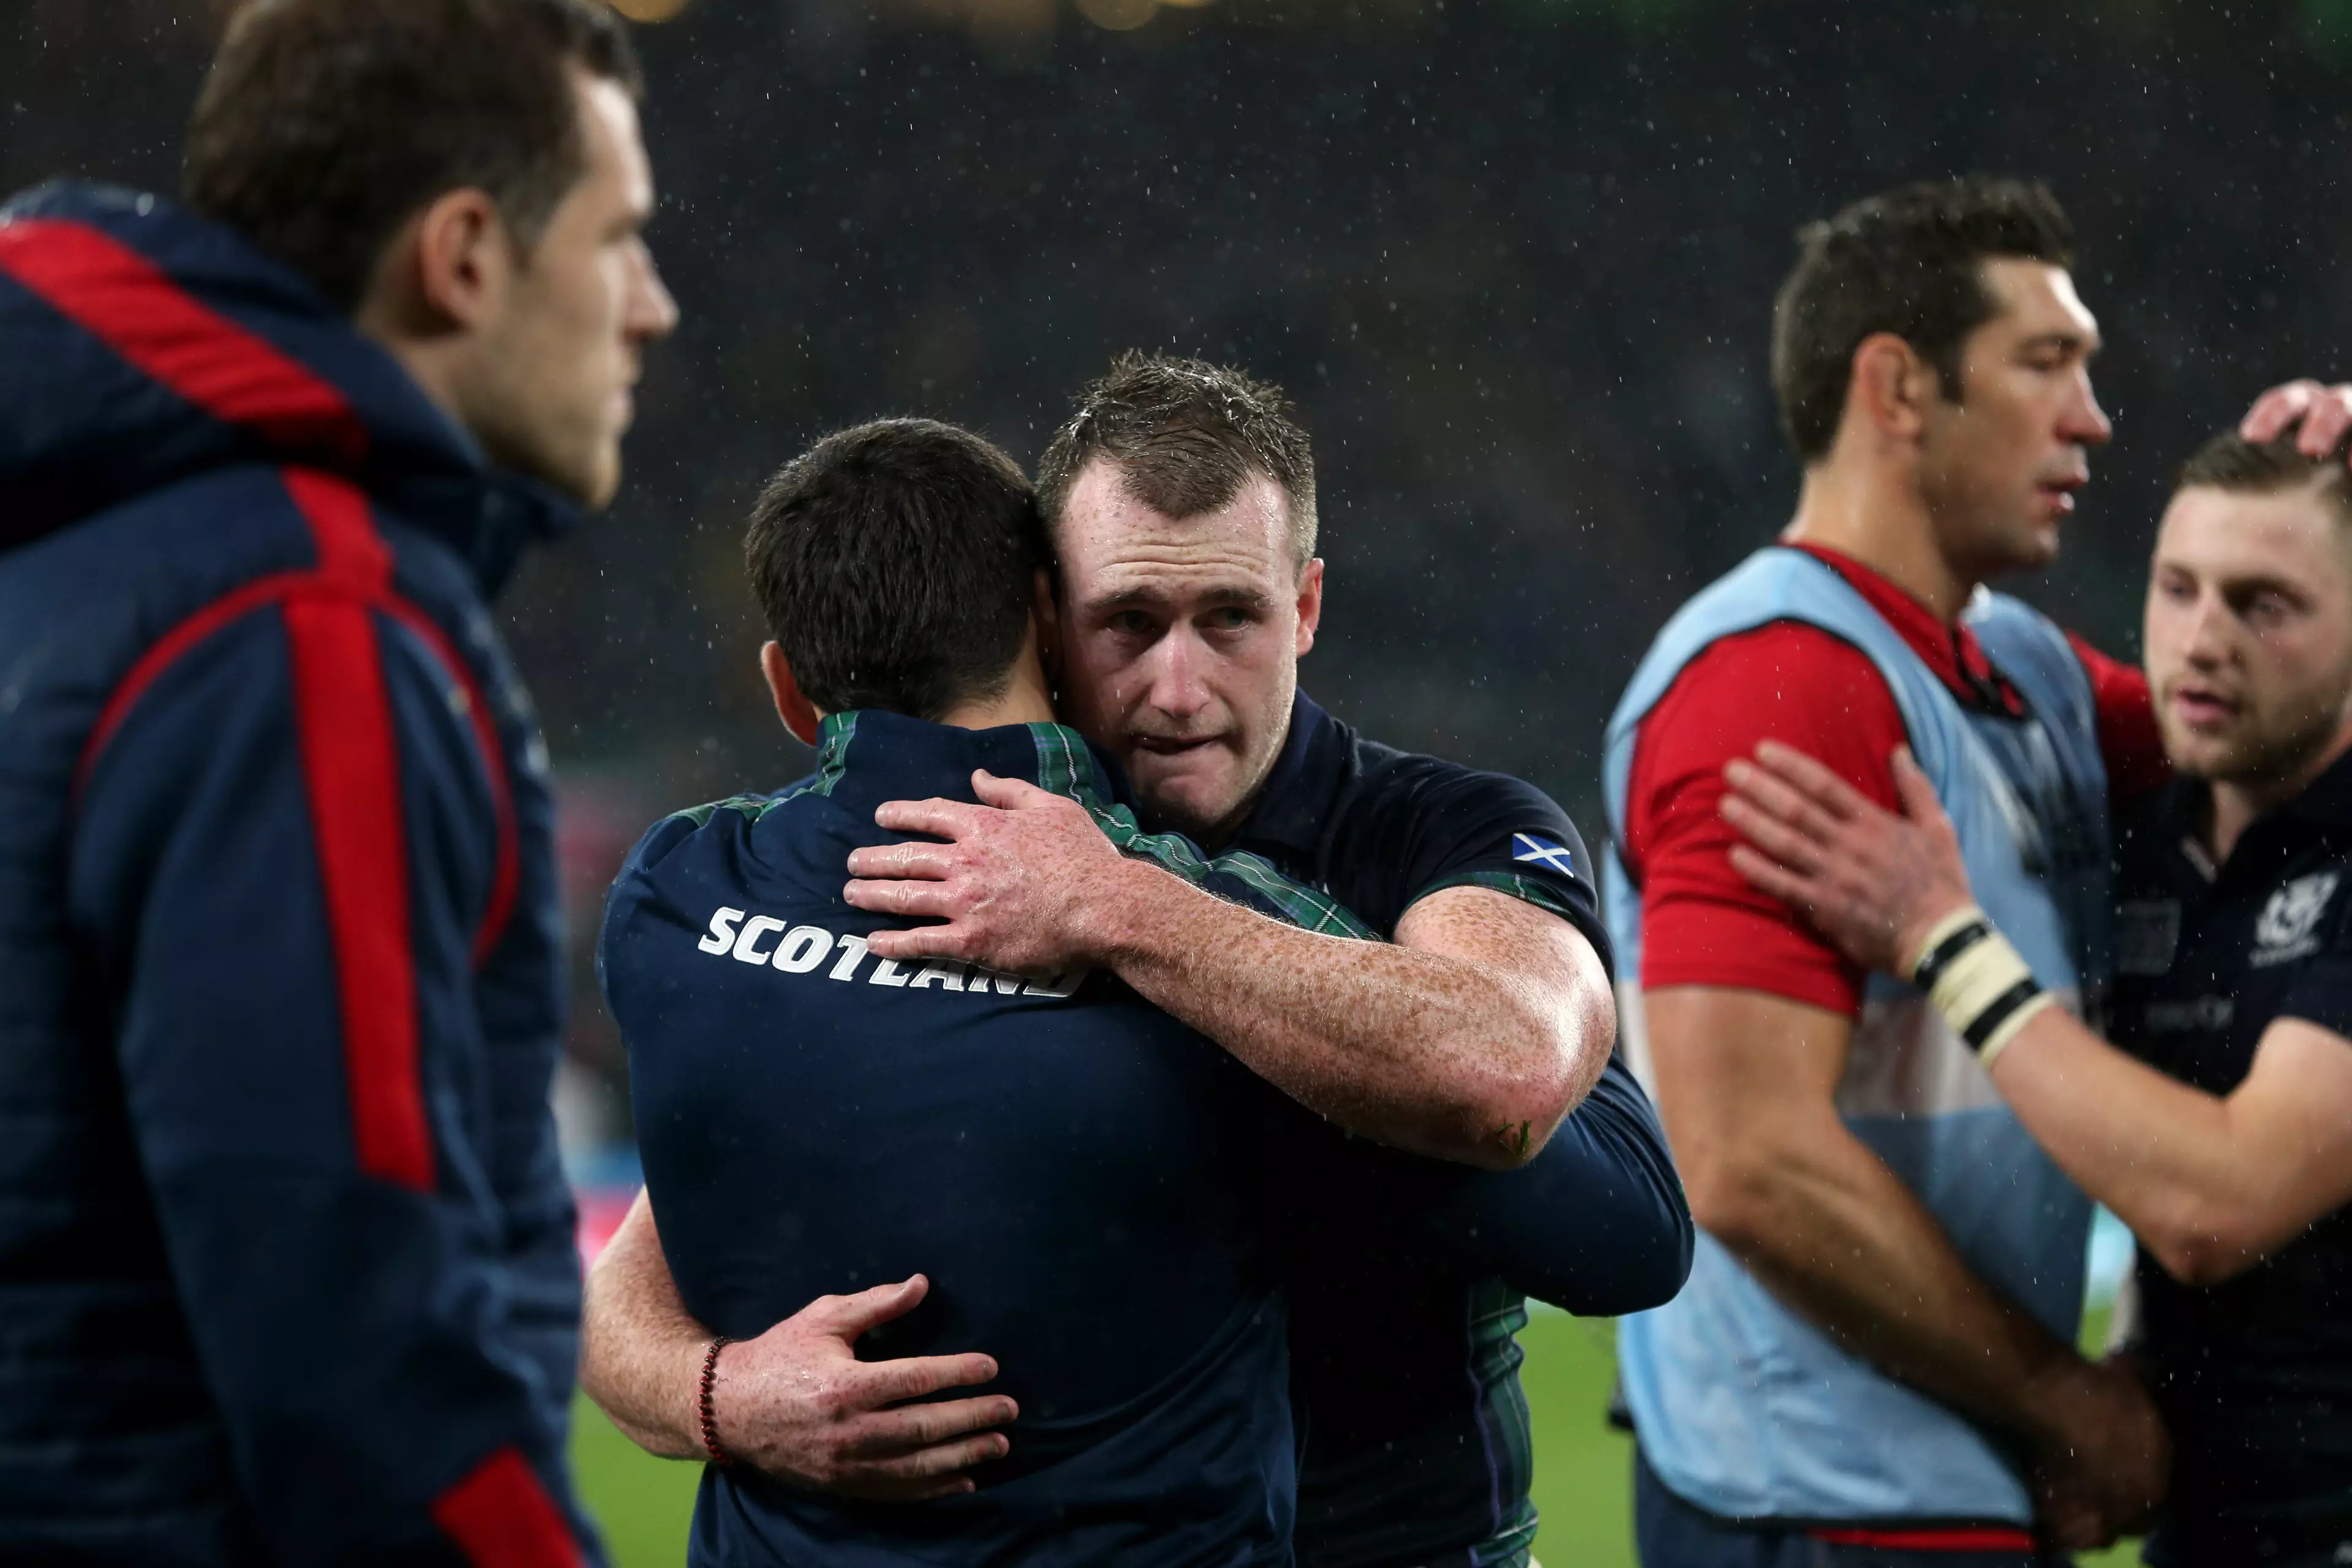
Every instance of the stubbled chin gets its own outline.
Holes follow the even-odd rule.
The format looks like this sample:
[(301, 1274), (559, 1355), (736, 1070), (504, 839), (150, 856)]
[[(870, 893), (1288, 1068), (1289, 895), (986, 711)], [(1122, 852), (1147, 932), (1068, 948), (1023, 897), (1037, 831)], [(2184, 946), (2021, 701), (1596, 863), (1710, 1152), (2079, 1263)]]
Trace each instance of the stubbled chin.
[(1193, 755), (1168, 758), (1139, 752), (1129, 767), (1132, 782), (1149, 813), (1161, 821), (1196, 833), (1202, 826), (1221, 821), (1228, 813), (1230, 790), (1223, 771)]
[(2176, 721), (2159, 723), (2159, 730), (2167, 755), (2176, 771), (2189, 777), (2207, 779), (2223, 775), (2229, 771), (2236, 748), (2230, 740), (2189, 731)]

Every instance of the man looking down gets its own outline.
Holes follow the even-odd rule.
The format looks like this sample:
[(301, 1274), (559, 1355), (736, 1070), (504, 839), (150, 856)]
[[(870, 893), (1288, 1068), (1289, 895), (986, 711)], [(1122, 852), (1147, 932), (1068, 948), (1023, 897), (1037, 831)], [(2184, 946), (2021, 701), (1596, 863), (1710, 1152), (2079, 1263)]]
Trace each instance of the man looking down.
[(2066, 1172), (2139, 1237), (2137, 1363), (2164, 1414), (2177, 1454), (2170, 1499), (2146, 1555), (2162, 1568), (2340, 1563), (2352, 1556), (2352, 482), (2338, 455), (2297, 452), (2292, 432), (2268, 444), (2220, 436), (2189, 459), (2160, 527), (2146, 596), (2144, 649), (2167, 753), (2178, 775), (2117, 833), (2118, 982), (2105, 1041), (2041, 992), (1976, 898), (1950, 823), (1907, 752), (1894, 757), (1902, 816), (1864, 799), (1799, 752), (1778, 746), (1728, 765), (1724, 816), (1754, 843), (1733, 860), (1759, 887), (1802, 910), (1857, 963), (1911, 981), (1973, 1046), (1991, 1085)]
[(1769, 738), (1811, 748), (1860, 794), (1892, 802), (1885, 755), (1908, 734), (1955, 816), (1987, 899), (2003, 901), (2049, 990), (2075, 998), (2105, 985), (2109, 799), (2149, 773), (2144, 689), (2018, 602), (1978, 593), (1989, 578), (2048, 563), (2108, 425), (2089, 384), (2098, 328), (2074, 289), (2067, 220), (2044, 189), (1979, 179), (1907, 187), (1859, 203), (1808, 230), (1775, 307), (1771, 368), (1785, 426), (1805, 469), (1793, 519), (1780, 539), (1684, 606), (1658, 636), (1610, 722), (1605, 788), (1621, 859), (1607, 895), (1627, 981), (1625, 1033), (1645, 1056), (1703, 1235), (1690, 1285), (1674, 1304), (1621, 1325), (1621, 1373), (1637, 1434), (1636, 1531), (1650, 1568), (1814, 1562), (2030, 1564), (2044, 1544), (2100, 1542), (2146, 1511), (2163, 1484), (2161, 1433), (2136, 1381), (2076, 1354), (2089, 1205), (1970, 1072), (1966, 1045), (1906, 992), (1868, 976), (1731, 866), (1734, 836), (1717, 815), (1723, 765)]
[[(762, 654), (781, 716), (822, 746), (818, 773), (803, 786), (683, 813), (651, 832), (614, 887), (601, 953), (609, 998), (628, 1045), (651, 1203), (684, 1301), (720, 1331), (757, 1332), (814, 1293), (926, 1268), (940, 1289), (877, 1339), (883, 1350), (991, 1350), (1022, 1419), (1016, 1441), (985, 1440), (997, 1463), (930, 1487), (926, 1508), (861, 1508), (730, 1468), (719, 1415), (698, 1395), (698, 1435), (711, 1458), (694, 1533), (696, 1563), (971, 1561), (1080, 1563), (1288, 1562), (1293, 1493), (1283, 1316), (1273, 1292), (1291, 1211), (1317, 1199), (1284, 1165), (1326, 1158), (1324, 1127), (1108, 974), (1027, 978), (961, 961), (896, 962), (875, 951), (841, 894), (841, 858), (878, 837), (875, 808), (908, 784), (962, 791), (975, 767), (1026, 777), (1084, 812), (1103, 876), (1135, 856), (1174, 895), (1200, 887), (1259, 927), (1288, 921), (1349, 938), (1370, 934), (1340, 907), (1244, 854), (1205, 859), (1185, 841), (1140, 834), (1077, 735), (1051, 722), (1028, 605), (1045, 553), (1029, 489), (1011, 463), (971, 436), (925, 422), (898, 420), (833, 436), (785, 469), (761, 500), (747, 549), (776, 638)], [(1523, 1288), (1574, 1296), (1585, 1273), (1675, 1275), (1687, 1232), (1651, 1131), (1635, 1121), (1624, 1148), (1570, 1160), (1583, 1129), (1532, 1173), (1509, 1178), (1424, 1161), (1391, 1189), (1390, 1222)], [(1591, 1258), (1565, 1226), (1509, 1212), (1563, 1210), (1591, 1193), (1649, 1260)], [(701, 1389), (715, 1392), (720, 1343), (704, 1355)]]
[[(1295, 672), (1321, 612), (1311, 450), (1275, 390), (1219, 366), (1129, 355), (1091, 388), (1041, 463), (1041, 493), (1060, 564), (1044, 634), (1066, 711), (1135, 773), (1145, 823), (1182, 822), (1336, 896), (1395, 943), (1345, 945), (1241, 919), (1244, 912), (1089, 861), (1091, 829), (1061, 804), (979, 781), (1018, 810), (963, 805), (938, 860), (886, 849), (858, 862), (860, 907), (911, 898), (956, 921), (877, 939), (945, 944), (993, 967), (1082, 962), (1114, 970), (1297, 1097), (1355, 1131), (1496, 1165), (1554, 1159), (1577, 1204), (1547, 1209), (1533, 1190), (1506, 1205), (1528, 1241), (1573, 1247), (1585, 1267), (1541, 1291), (1570, 1310), (1609, 1314), (1673, 1292), (1681, 1265), (1649, 1216), (1676, 1207), (1640, 1092), (1608, 1056), (1614, 1025), (1583, 846), (1559, 808), (1524, 783), (1380, 747), (1298, 693)], [(1384, 1196), (1417, 1162), (1365, 1145), (1338, 1145), (1307, 1173), (1339, 1194), (1321, 1208), (1294, 1295), (1292, 1339), (1304, 1435), (1298, 1552), (1310, 1564), (1512, 1563), (1535, 1533), (1528, 1418), (1517, 1379), (1523, 1285), (1397, 1225)], [(919, 1426), (886, 1405), (898, 1385), (847, 1354), (859, 1331), (919, 1297), (915, 1282), (782, 1322), (759, 1342), (721, 1352), (720, 1414), (778, 1469), (814, 1484), (892, 1490), (972, 1458), (978, 1433), (1002, 1419), (985, 1398), (957, 1401)], [(583, 1382), (614, 1417), (657, 1452), (690, 1453), (687, 1397), (708, 1335), (679, 1310), (645, 1205), (638, 1205), (592, 1276)], [(907, 1372), (932, 1388), (984, 1378), (985, 1363), (936, 1363)], [(1556, 1151), (1543, 1138), (1595, 1073), (1600, 1084)]]

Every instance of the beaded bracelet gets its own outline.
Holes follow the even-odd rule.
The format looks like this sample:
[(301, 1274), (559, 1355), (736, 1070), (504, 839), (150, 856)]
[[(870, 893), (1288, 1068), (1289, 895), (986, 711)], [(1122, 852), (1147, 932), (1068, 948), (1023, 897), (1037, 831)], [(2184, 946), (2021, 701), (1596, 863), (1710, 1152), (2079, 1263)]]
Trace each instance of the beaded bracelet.
[(725, 1335), (713, 1337), (707, 1349), (699, 1378), (698, 1406), (701, 1440), (712, 1464), (724, 1468), (731, 1463), (718, 1440), (714, 1413), (713, 1392), (718, 1360), (722, 1348), (734, 1342)]

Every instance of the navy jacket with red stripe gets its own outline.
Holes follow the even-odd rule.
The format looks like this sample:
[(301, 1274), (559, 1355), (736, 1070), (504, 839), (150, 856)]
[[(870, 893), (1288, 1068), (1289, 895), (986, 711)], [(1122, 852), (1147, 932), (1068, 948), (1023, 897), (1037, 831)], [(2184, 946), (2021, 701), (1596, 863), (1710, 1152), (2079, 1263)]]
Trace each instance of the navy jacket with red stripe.
[(561, 1025), (556, 891), (543, 745), (485, 607), (520, 548), (569, 516), (551, 495), (489, 468), (472, 442), (302, 280), (226, 232), (145, 196), (58, 184), (0, 208), (0, 1562), (141, 1564), (384, 1563), (551, 1568), (600, 1558), (565, 1477), (563, 1448), (576, 1355), (579, 1266), (548, 1100)]

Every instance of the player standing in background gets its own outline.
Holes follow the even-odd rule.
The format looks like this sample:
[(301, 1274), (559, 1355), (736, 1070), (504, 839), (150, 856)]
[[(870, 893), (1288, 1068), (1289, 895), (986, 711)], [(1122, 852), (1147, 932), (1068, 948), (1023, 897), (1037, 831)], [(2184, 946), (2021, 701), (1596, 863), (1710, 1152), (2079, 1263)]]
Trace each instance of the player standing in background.
[[(953, 917), (951, 924), (876, 935), (876, 952), (947, 952), (1001, 968), (1108, 967), (1305, 1103), (1396, 1143), (1495, 1165), (1527, 1160), (1596, 1075), (1595, 1112), (1633, 1116), (1640, 1094), (1609, 1054), (1614, 1029), (1593, 900), (1575, 828), (1544, 795), (1517, 781), (1380, 747), (1296, 691), (1297, 659), (1311, 644), (1322, 602), (1310, 449), (1274, 389), (1200, 362), (1128, 358), (1091, 388), (1041, 463), (1039, 489), (1060, 560), (1052, 647), (1065, 713), (1130, 770), (1148, 826), (1182, 826), (1216, 848), (1251, 850), (1338, 899), (1396, 942), (1351, 945), (1266, 926), (1246, 911), (1096, 868), (1092, 826), (1008, 781), (983, 782), (981, 797), (1010, 807), (892, 805), (883, 825), (952, 839), (940, 854), (861, 850), (851, 901), (879, 912)], [(1488, 1268), (1400, 1234), (1380, 1195), (1408, 1157), (1358, 1144), (1321, 1171), (1338, 1191), (1292, 1300), (1296, 1394), (1305, 1436), (1297, 1544), (1301, 1563), (1323, 1565), (1515, 1563), (1533, 1541), (1532, 1450), (1517, 1373), (1523, 1299)], [(888, 1376), (848, 1359), (847, 1343), (919, 1291), (871, 1291), (853, 1308), (825, 1302), (730, 1354), (740, 1441), (802, 1479), (836, 1486), (903, 1485), (885, 1466), (964, 1456), (992, 1402), (971, 1399), (920, 1425), (882, 1405)], [(658, 1452), (695, 1453), (690, 1396), (709, 1334), (684, 1315), (641, 1205), (592, 1279), (584, 1382), (603, 1405)], [(1617, 1311), (1634, 1279), (1607, 1268), (1621, 1242), (1565, 1211), (1529, 1221), (1580, 1229), (1608, 1294), (1560, 1302), (1574, 1310)]]
[(578, 1335), (578, 1255), (547, 1097), (561, 1037), (557, 892), (542, 742), (485, 609), (521, 548), (612, 497), (641, 353), (677, 316), (638, 233), (653, 205), (630, 43), (604, 8), (578, 0), (255, 0), (231, 24), (189, 129), (185, 208), (74, 184), (43, 187), (0, 214), (0, 1090), (10, 1121), (0, 1208), (0, 1561), (108, 1565), (396, 1563), (559, 1568), (600, 1555), (572, 1494), (564, 1450)]
[(1977, 596), (1988, 578), (2048, 563), (2095, 447), (2110, 436), (2087, 375), (2098, 332), (2073, 288), (2069, 226), (2040, 186), (1973, 180), (1901, 188), (1811, 227), (1776, 306), (1772, 368), (1784, 420), (1805, 469), (1796, 516), (1780, 541), (1700, 595), (1663, 629), (1610, 723), (1605, 787), (1622, 861), (1608, 888), (1628, 1042), (1643, 1052), (1703, 1234), (1691, 1283), (1673, 1304), (1622, 1326), (1620, 1366), (1637, 1435), (1637, 1536), (1651, 1568), (1821, 1562), (2027, 1564), (2050, 1535), (2069, 1545), (2106, 1539), (2147, 1512), (2165, 1477), (2161, 1430), (2136, 1381), (2075, 1353), (2089, 1207), (1991, 1092), (1963, 1044), (1915, 994), (1864, 973), (1730, 864), (1736, 837), (1718, 813), (1725, 764), (1770, 738), (1809, 751), (1870, 800), (1893, 804), (1889, 755), (1907, 736), (1959, 827), (1977, 882), (2050, 989), (2078, 1004), (2105, 984), (2109, 795), (2145, 787), (2159, 767), (2143, 684), (2012, 600)]
[(2165, 1568), (2328, 1564), (2352, 1560), (2352, 484), (2338, 454), (2296, 452), (2292, 436), (2259, 446), (2233, 434), (2212, 440), (2186, 464), (2157, 543), (2145, 606), (2146, 662), (2176, 780), (2123, 821), (2118, 837), (2118, 984), (2104, 1041), (2021, 979), (2013, 950), (1974, 900), (1948, 827), (1914, 766), (1896, 762), (1908, 822), (1875, 807), (1792, 751), (1735, 764), (1727, 811), (1773, 858), (1741, 852), (1742, 871), (1807, 912), (1858, 963), (1909, 977), (1976, 1046), (1992, 1083), (2060, 1164), (2140, 1238), (2133, 1356), (2165, 1415), (2177, 1456), (2172, 1489), (2145, 1555)]

